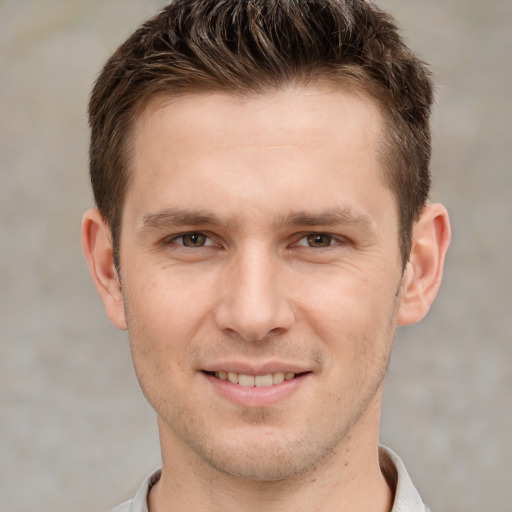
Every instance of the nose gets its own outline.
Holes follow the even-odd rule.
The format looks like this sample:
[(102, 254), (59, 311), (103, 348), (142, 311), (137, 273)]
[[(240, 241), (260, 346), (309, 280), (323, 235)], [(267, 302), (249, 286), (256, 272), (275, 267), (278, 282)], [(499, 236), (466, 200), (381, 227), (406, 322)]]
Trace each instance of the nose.
[(264, 340), (285, 332), (290, 329), (295, 320), (295, 312), (290, 299), (287, 295), (287, 286), (285, 274), (282, 270), (276, 256), (272, 255), (271, 251), (260, 248), (254, 248), (245, 250), (233, 258), (232, 262), (225, 270), (220, 299), (214, 312), (214, 320), (216, 325), (221, 331), (250, 342)]

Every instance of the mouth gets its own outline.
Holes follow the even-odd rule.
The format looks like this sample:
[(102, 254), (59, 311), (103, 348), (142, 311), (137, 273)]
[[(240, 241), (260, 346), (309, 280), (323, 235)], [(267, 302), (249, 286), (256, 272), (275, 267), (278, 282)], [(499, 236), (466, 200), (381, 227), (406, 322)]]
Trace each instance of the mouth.
[(253, 375), (228, 371), (216, 371), (214, 372), (204, 371), (204, 373), (223, 381), (228, 381), (233, 384), (248, 388), (253, 387), (269, 387), (281, 384), (285, 381), (289, 381), (311, 372), (293, 373), (295, 372), (277, 372), (260, 375)]

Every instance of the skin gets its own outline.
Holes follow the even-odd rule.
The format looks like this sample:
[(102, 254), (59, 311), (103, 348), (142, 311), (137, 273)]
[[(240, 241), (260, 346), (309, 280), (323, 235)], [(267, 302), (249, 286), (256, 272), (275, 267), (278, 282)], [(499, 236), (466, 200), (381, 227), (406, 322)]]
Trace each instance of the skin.
[[(396, 199), (384, 183), (378, 152), (383, 123), (377, 104), (365, 96), (321, 85), (307, 88), (295, 87), (244, 99), (222, 94), (197, 94), (175, 100), (154, 97), (135, 124), (132, 177), (123, 210), (120, 277), (113, 266), (110, 231), (95, 208), (83, 217), (83, 244), (93, 278), (113, 324), (128, 331), (135, 369), (145, 396), (157, 412), (163, 460), (162, 478), (150, 493), (149, 510), (349, 510), (388, 511), (393, 497), (378, 465), (378, 435), (383, 382), (397, 325), (414, 323), (425, 315), (438, 290), (450, 234), (447, 212), (441, 205), (428, 205), (415, 225), (410, 259), (403, 271), (399, 248)], [(206, 373), (226, 369), (260, 376), (270, 370), (301, 373), (278, 398), (270, 399), (253, 388), (245, 395)]]

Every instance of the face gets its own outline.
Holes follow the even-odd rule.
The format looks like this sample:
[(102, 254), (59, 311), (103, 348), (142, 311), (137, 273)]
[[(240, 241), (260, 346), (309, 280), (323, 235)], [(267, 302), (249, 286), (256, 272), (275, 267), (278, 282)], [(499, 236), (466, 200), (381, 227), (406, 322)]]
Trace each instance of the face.
[(325, 87), (291, 89), (242, 99), (220, 94), (193, 95), (175, 100), (152, 101), (135, 125), (133, 172), (124, 207), (120, 252), (123, 299), (135, 369), (143, 391), (158, 414), (163, 444), (225, 473), (264, 481), (299, 474), (313, 467), (353, 436), (376, 436), (382, 383), (394, 333), (402, 277), (395, 198), (385, 185), (378, 156), (382, 120), (377, 106), (368, 98)]

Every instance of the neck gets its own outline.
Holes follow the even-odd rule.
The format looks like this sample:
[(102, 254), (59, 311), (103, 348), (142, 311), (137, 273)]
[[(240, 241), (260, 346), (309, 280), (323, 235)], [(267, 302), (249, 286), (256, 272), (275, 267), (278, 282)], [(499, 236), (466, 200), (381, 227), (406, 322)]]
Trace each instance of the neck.
[[(388, 512), (392, 509), (393, 493), (380, 470), (378, 452), (378, 419), (373, 416), (370, 420), (371, 425), (366, 421), (356, 425), (337, 448), (307, 473), (285, 480), (266, 482), (244, 479), (222, 473), (208, 465), (166, 432), (167, 426), (160, 423), (163, 467), (161, 479), (151, 490), (148, 503), (150, 512), (173, 512), (190, 509), (196, 512), (225, 512), (243, 510), (249, 512), (306, 512), (319, 511), (326, 512), (343, 511)], [(367, 436), (370, 430), (373, 436)]]

